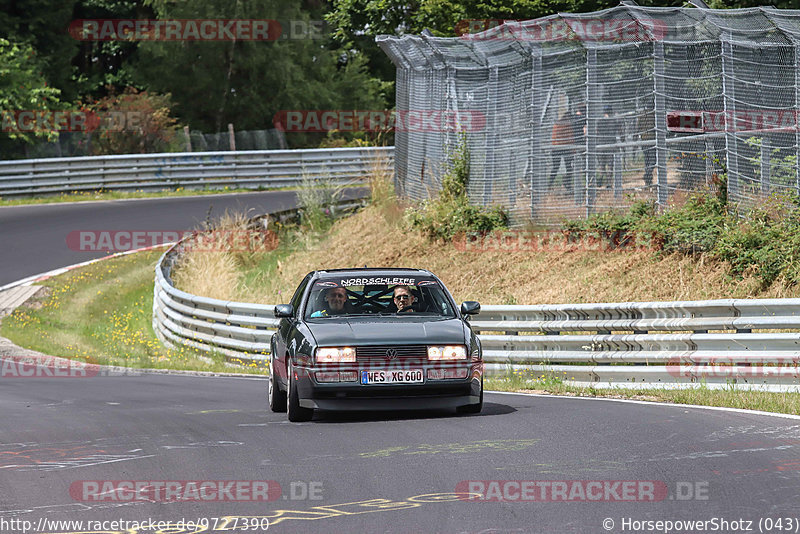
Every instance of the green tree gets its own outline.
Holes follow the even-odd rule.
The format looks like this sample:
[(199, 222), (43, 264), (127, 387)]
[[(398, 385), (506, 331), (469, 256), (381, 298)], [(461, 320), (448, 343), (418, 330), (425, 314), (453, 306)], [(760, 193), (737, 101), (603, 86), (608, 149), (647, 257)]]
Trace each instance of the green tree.
[[(139, 43), (135, 41), (102, 41), (78, 40), (78, 50), (72, 61), (75, 68), (75, 80), (80, 98), (84, 100), (103, 98), (113, 92), (119, 93), (132, 86), (140, 86), (134, 65)], [(153, 10), (144, 4), (144, 0), (78, 0), (75, 6), (73, 17), (74, 21), (85, 19), (151, 19), (155, 17)], [(73, 34), (73, 40), (78, 38)]]
[(48, 111), (62, 107), (59, 99), (60, 93), (59, 89), (49, 86), (41, 71), (42, 65), (30, 44), (16, 43), (0, 38), (0, 112), (3, 116), (3, 131), (0, 137), (4, 151), (14, 144), (8, 141), (21, 141), (29, 144), (41, 138), (53, 139), (57, 134), (53, 131), (33, 129), (29, 130), (15, 128), (17, 111)]
[(347, 49), (356, 50), (368, 58), (368, 69), (382, 81), (393, 81), (395, 77), (395, 67), (383, 51), (375, 45), (375, 37), (382, 34), (389, 35), (419, 34), (426, 29), (436, 36), (451, 37), (457, 35), (466, 21), (501, 20), (527, 20), (562, 12), (580, 12), (597, 10), (618, 5), (618, 0), (409, 0), (332, 0), (332, 9), (325, 17), (334, 29), (332, 35)]
[[(206, 41), (144, 42), (140, 44), (137, 68), (142, 82), (152, 91), (172, 93), (176, 114), (193, 128), (208, 131), (223, 131), (228, 123), (233, 123), (238, 130), (271, 128), (273, 115), (280, 110), (305, 109), (371, 109), (384, 107), (379, 84), (369, 76), (362, 61), (330, 48), (328, 39), (305, 38), (270, 41)], [(309, 22), (311, 14), (293, 0), (266, 0), (258, 3), (239, 0), (197, 0), (190, 3), (169, 3), (162, 0), (149, 0), (160, 19), (203, 18), (230, 19), (266, 19)]]
[(78, 95), (71, 61), (77, 52), (78, 44), (69, 34), (67, 30), (73, 15), (73, 11), (76, 0), (0, 0), (0, 36), (13, 42), (30, 44), (39, 59), (38, 64), (44, 78), (52, 86), (61, 90), (63, 100), (72, 102)]

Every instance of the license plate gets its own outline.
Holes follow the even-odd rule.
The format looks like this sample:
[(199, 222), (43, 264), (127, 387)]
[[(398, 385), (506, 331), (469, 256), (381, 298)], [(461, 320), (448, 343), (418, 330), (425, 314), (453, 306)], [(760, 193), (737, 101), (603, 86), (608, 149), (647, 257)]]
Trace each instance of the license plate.
[(390, 383), (423, 383), (423, 371), (420, 369), (412, 369), (410, 370), (387, 370), (365, 371), (361, 371), (361, 384), (367, 384)]

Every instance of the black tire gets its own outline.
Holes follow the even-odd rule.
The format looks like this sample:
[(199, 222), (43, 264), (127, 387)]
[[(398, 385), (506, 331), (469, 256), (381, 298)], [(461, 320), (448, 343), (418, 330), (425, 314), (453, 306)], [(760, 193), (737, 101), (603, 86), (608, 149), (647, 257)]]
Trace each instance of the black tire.
[(286, 412), (287, 408), (287, 396), (286, 392), (281, 390), (277, 378), (277, 374), (275, 370), (274, 359), (271, 360), (270, 375), (268, 393), (269, 406), (272, 412), (281, 413)]
[(290, 365), (288, 372), (289, 377), (288, 380), (288, 420), (292, 422), (303, 422), (310, 421), (313, 416), (314, 410), (310, 408), (301, 407), (299, 403), (299, 395), (297, 390), (297, 386), (292, 367)]
[(478, 403), (462, 406), (457, 408), (457, 413), (462, 414), (477, 414), (481, 412), (483, 407), (483, 378), (481, 381), (481, 389)]

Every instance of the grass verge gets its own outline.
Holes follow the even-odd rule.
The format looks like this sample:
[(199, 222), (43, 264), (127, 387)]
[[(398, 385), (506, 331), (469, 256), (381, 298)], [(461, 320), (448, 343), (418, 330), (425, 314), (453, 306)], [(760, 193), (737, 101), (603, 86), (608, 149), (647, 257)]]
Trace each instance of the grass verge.
[[(142, 368), (171, 369), (219, 372), (231, 372), (233, 368), (225, 364), (224, 357), (184, 348), (174, 350), (164, 347), (156, 337), (151, 327), (152, 315), (154, 267), (163, 250), (153, 250), (109, 259), (67, 272), (44, 282), (45, 289), (37, 297), (1, 321), (0, 333), (19, 346), (51, 355), (98, 364)], [(235, 368), (236, 372), (262, 374), (265, 370), (252, 367)]]
[(647, 388), (632, 389), (622, 388), (601, 389), (601, 388), (573, 386), (556, 377), (543, 377), (532, 378), (526, 377), (525, 373), (509, 371), (505, 376), (486, 378), (485, 385), (487, 390), (558, 395), (562, 396), (624, 399), (692, 405), (734, 408), (795, 415), (800, 414), (800, 393), (778, 393), (747, 390), (731, 385), (723, 389), (711, 389), (703, 385), (689, 389), (671, 390)]

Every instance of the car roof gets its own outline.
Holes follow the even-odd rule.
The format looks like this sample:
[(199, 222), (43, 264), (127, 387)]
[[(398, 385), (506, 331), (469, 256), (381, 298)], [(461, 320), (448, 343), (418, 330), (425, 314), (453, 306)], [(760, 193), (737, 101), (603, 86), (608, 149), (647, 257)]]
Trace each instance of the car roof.
[(378, 276), (396, 276), (400, 275), (423, 276), (431, 276), (436, 277), (430, 271), (421, 269), (403, 268), (351, 268), (347, 269), (332, 269), (313, 271), (314, 274), (321, 277), (326, 277), (330, 275), (334, 275), (338, 277), (343, 276), (358, 277), (369, 276), (373, 277)]

